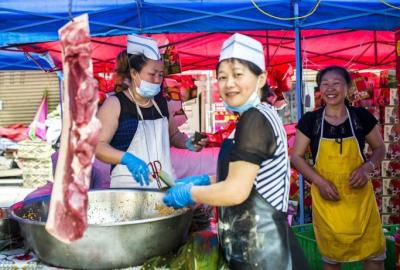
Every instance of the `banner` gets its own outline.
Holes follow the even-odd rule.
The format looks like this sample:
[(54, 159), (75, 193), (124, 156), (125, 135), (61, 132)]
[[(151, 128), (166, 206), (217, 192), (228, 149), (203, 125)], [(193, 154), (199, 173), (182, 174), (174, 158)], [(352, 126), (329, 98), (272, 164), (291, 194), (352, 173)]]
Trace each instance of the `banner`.
[(48, 99), (47, 101), (48, 95), (47, 90), (45, 90), (43, 94), (42, 99), (40, 105), (37, 110), (34, 118), (28, 129), (28, 136), (31, 140), (35, 140), (37, 138), (42, 140), (46, 140), (46, 127), (45, 122), (47, 118), (47, 107)]

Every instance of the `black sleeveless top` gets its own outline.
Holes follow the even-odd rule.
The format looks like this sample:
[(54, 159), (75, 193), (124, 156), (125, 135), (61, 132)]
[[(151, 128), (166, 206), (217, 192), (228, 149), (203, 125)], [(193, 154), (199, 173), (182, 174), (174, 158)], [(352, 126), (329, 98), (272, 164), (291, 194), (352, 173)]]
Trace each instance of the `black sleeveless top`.
[[(120, 92), (115, 95), (118, 99), (120, 103), (121, 109), (118, 121), (118, 127), (110, 143), (111, 146), (121, 151), (126, 151), (128, 148), (137, 130), (138, 124), (140, 117), (139, 117), (135, 103), (128, 98), (123, 92)], [(162, 118), (157, 110), (154, 106), (147, 108), (141, 108), (144, 120), (153, 120), (157, 119)], [(168, 107), (166, 99), (160, 93), (154, 97), (154, 101), (156, 102), (160, 109), (163, 116), (169, 117)]]

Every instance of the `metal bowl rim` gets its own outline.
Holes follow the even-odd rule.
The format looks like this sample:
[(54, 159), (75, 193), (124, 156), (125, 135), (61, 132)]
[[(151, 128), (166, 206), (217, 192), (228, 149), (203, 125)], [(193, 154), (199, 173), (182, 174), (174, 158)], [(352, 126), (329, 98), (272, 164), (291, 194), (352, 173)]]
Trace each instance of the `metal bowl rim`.
[[(155, 222), (172, 218), (178, 216), (186, 214), (192, 208), (181, 208), (182, 212), (177, 212), (170, 215), (165, 215), (157, 217), (145, 219), (136, 220), (132, 221), (119, 222), (106, 224), (100, 225), (102, 224), (88, 224), (88, 226), (93, 227), (104, 227), (119, 226), (136, 224), (149, 223)], [(20, 201), (13, 204), (10, 208), (9, 214), (9, 218), (24, 224), (37, 225), (45, 225), (47, 222), (36, 221), (22, 218), (15, 214), (15, 209), (24, 201)], [(90, 190), (89, 193), (103, 193), (112, 190), (112, 191), (121, 192), (144, 191), (159, 193), (163, 193), (163, 191), (152, 189), (134, 189), (136, 188), (128, 189), (115, 188), (111, 189), (106, 189)]]

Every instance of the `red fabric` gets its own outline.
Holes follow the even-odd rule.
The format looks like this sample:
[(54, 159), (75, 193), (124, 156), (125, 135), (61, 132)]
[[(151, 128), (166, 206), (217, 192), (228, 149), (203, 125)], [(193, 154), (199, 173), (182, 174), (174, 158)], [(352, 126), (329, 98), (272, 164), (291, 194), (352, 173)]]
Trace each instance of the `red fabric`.
[(294, 75), (294, 71), (292, 65), (288, 64), (284, 64), (286, 65), (283, 65), (271, 68), (268, 69), (268, 83), (272, 90), (274, 90), (276, 94), (278, 97), (282, 96), (282, 92), (286, 92), (291, 90), (292, 88), (292, 76)]
[(229, 121), (225, 126), (224, 128), (214, 133), (207, 133), (208, 142), (207, 143), (207, 147), (220, 147), (224, 139), (228, 138), (229, 136), (235, 128), (236, 126), (236, 121)]
[(19, 142), (27, 138), (28, 136), (28, 132), (27, 132), (29, 127), (27, 125), (23, 124), (14, 124), (10, 125), (5, 128), (0, 128), (0, 137), (7, 138), (13, 141), (18, 142)]
[[(97, 72), (94, 76), (98, 83), (98, 90), (105, 93), (113, 91), (114, 86), (115, 82), (115, 75), (114, 77), (112, 72), (110, 75), (111, 78), (107, 79), (102, 76), (98, 73)], [(104, 73), (102, 72), (101, 72), (100, 73)]]
[[(319, 69), (332, 64), (341, 65), (356, 70), (374, 66), (374, 68), (391, 68), (395, 67), (394, 42), (394, 32), (384, 31), (375, 31), (309, 30), (302, 30), (303, 67), (311, 69)], [(209, 69), (214, 70), (217, 63), (219, 54), (223, 41), (229, 37), (231, 33), (182, 33), (180, 34), (155, 34), (149, 35), (161, 41), (168, 39), (169, 43), (174, 44), (179, 55), (182, 71), (195, 69), (202, 70)], [(294, 31), (245, 31), (240, 33), (252, 36), (262, 42), (265, 49), (267, 66), (272, 67), (287, 64), (295, 65)], [(95, 73), (113, 70), (117, 54), (126, 48), (127, 40), (126, 36), (114, 36), (112, 37), (100, 37), (92, 38), (92, 51), (94, 69)], [(56, 64), (60, 69), (60, 47), (58, 42), (49, 42), (39, 44), (23, 46), (23, 50), (38, 52), (49, 51)], [(376, 32), (376, 40), (373, 36)], [(374, 44), (376, 44), (376, 52)]]

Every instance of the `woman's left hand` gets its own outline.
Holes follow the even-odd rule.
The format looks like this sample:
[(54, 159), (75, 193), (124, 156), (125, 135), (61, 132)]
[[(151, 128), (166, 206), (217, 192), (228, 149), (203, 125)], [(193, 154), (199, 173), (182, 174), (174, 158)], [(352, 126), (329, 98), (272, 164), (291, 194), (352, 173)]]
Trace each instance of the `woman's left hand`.
[(208, 138), (202, 138), (198, 141), (195, 141), (194, 136), (190, 136), (185, 143), (185, 147), (186, 146), (188, 150), (192, 151), (197, 152), (203, 149), (206, 145), (208, 141)]
[(349, 183), (352, 188), (361, 188), (365, 186), (368, 183), (369, 179), (368, 175), (369, 171), (369, 169), (368, 164), (365, 164), (365, 163), (359, 167), (352, 172)]
[(206, 174), (201, 175), (189, 176), (181, 179), (177, 179), (175, 182), (176, 186), (177, 185), (189, 184), (192, 183), (193, 185), (202, 186), (210, 185), (211, 184), (210, 177)]

